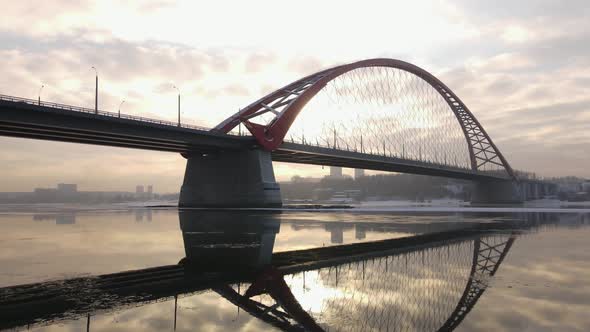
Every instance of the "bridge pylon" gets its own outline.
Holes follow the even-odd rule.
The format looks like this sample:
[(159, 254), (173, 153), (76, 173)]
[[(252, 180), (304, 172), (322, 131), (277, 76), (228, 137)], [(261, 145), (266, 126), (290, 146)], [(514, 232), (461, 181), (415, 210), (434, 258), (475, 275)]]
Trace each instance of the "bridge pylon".
[(279, 184), (276, 182), (270, 152), (257, 149), (249, 149), (245, 150), (230, 150), (207, 153), (183, 154), (187, 160), (185, 175), (179, 198), (179, 207), (220, 208), (257, 208), (282, 207), (282, 201)]

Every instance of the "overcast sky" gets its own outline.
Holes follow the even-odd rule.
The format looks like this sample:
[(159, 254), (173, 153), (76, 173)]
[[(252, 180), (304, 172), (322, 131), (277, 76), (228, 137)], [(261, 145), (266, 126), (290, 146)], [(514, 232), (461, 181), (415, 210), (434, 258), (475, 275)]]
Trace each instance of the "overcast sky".
[[(366, 58), (391, 57), (415, 63), (439, 77), (468, 105), (514, 168), (532, 171), (545, 176), (570, 175), (590, 177), (590, 9), (586, 0), (558, 1), (410, 1), (401, 3), (390, 1), (325, 2), (311, 1), (284, 2), (276, 1), (126, 1), (124, 6), (118, 1), (1, 1), (0, 40), (0, 94), (36, 98), (41, 84), (45, 85), (41, 95), (43, 100), (93, 107), (95, 65), (100, 77), (100, 109), (115, 111), (123, 99), (122, 112), (171, 120), (176, 116), (176, 93), (171, 84), (180, 87), (183, 97), (183, 122), (212, 127), (255, 99), (302, 76), (332, 65)], [(0, 138), (0, 191), (28, 191), (37, 186), (51, 186), (58, 182), (75, 182), (84, 190), (132, 190), (136, 184), (153, 184), (158, 192), (179, 191), (185, 164), (183, 157), (175, 154), (9, 138)], [(293, 175), (316, 176), (326, 174), (328, 170), (315, 166), (276, 164), (275, 171), (280, 180), (287, 179)]]

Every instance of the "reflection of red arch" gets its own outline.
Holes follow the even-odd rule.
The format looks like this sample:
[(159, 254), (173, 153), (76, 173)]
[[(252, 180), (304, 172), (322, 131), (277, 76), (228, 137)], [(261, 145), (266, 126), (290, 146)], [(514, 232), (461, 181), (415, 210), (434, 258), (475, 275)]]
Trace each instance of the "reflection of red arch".
[[(327, 69), (305, 77), (267, 95), (256, 101), (216, 126), (213, 130), (227, 133), (240, 124), (244, 124), (265, 150), (271, 151), (277, 149), (282, 143), (290, 127), (302, 109), (327, 83), (344, 74), (355, 69), (371, 67), (387, 67), (399, 69), (413, 74), (421, 78), (434, 88), (445, 100), (455, 115), (464, 133), (469, 150), (472, 170), (477, 170), (484, 165), (490, 163), (504, 168), (510, 176), (515, 177), (510, 166), (484, 129), (467, 107), (447, 86), (434, 76), (423, 69), (407, 62), (393, 59), (368, 59)], [(266, 126), (254, 123), (248, 120), (268, 112), (275, 113), (275, 118)]]
[[(304, 310), (284, 280), (284, 273), (272, 266), (260, 271), (243, 295), (236, 291), (228, 285), (219, 286), (213, 289), (229, 301), (242, 308), (252, 315), (284, 331), (314, 331), (321, 332), (325, 330), (317, 323), (312, 315)], [(462, 296), (449, 316), (437, 331), (452, 331), (460, 324), (475, 305), (488, 287), (488, 278), (493, 277), (509, 252), (516, 238), (514, 234), (510, 234), (506, 240), (496, 242), (492, 239), (493, 235), (487, 238), (478, 237), (473, 239), (473, 253), (470, 272)], [(268, 294), (277, 303), (270, 306), (251, 299), (255, 295)], [(351, 261), (363, 261), (368, 258), (358, 260), (351, 257)], [(341, 261), (332, 266), (345, 265)], [(296, 321), (294, 326), (289, 319)], [(390, 257), (386, 254), (380, 257)], [(379, 256), (372, 256), (371, 260)], [(285, 310), (280, 312), (279, 308)], [(338, 274), (336, 269), (336, 279)]]
[(303, 309), (289, 287), (283, 279), (283, 274), (276, 269), (271, 267), (262, 272), (251, 285), (245, 293), (244, 297), (249, 298), (253, 296), (267, 293), (278, 303), (300, 324), (304, 327), (306, 331), (315, 332), (324, 331), (317, 323), (311, 315)]

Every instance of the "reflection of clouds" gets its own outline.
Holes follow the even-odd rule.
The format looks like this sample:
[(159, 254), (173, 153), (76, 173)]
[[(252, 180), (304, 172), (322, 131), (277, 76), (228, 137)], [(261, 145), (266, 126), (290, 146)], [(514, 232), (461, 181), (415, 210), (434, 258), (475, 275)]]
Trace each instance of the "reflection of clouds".
[[(326, 330), (363, 331), (367, 330), (412, 331), (427, 331), (439, 329), (449, 318), (462, 296), (470, 274), (474, 248), (472, 241), (465, 241), (460, 243), (393, 256), (343, 264), (333, 267), (285, 276), (285, 281), (301, 306)], [(269, 305), (275, 302), (266, 296), (254, 298)]]
[(1, 217), (2, 227), (0, 238), (0, 264), (3, 268), (0, 274), (0, 285), (10, 285), (87, 274), (100, 274), (153, 266), (174, 264), (185, 255), (181, 235), (178, 225), (178, 216), (176, 211), (156, 211), (152, 213), (153, 223), (136, 223), (134, 212), (111, 213), (76, 213), (76, 224), (57, 226), (53, 223), (36, 222), (31, 220), (31, 215), (13, 215)]
[[(284, 224), (276, 237), (274, 249), (274, 252), (278, 252), (290, 250), (306, 249), (321, 246), (328, 246), (336, 244), (331, 242), (330, 232), (324, 229), (323, 225), (318, 225), (321, 227), (305, 229), (301, 228), (297, 229), (287, 229), (288, 224)], [(351, 243), (371, 241), (403, 237), (409, 235), (408, 233), (396, 232), (394, 231), (381, 233), (369, 231), (366, 232), (366, 237), (362, 239), (356, 239), (353, 225), (347, 229), (343, 229), (343, 243)]]
[[(177, 326), (176, 331), (252, 331), (273, 330), (272, 327), (242, 311), (238, 316), (236, 307), (212, 291), (208, 291), (178, 299), (177, 316)], [(174, 299), (169, 299), (165, 301), (154, 303), (134, 308), (126, 308), (117, 312), (99, 313), (90, 317), (90, 331), (172, 331), (174, 324)], [(58, 325), (42, 326), (38, 330), (49, 331), (78, 331), (86, 329), (86, 316), (76, 320), (63, 322)]]
[[(31, 215), (1, 215), (2, 229), (0, 233), (0, 265), (4, 267), (0, 273), (0, 285), (10, 285), (84, 274), (100, 274), (153, 266), (176, 264), (185, 254), (177, 210), (136, 210), (120, 212), (82, 212), (76, 214), (76, 224), (62, 225), (58, 227), (53, 223), (33, 221)], [(294, 212), (277, 215), (278, 220), (285, 220), (275, 238), (274, 252), (332, 245), (330, 241), (330, 232), (326, 230), (326, 225), (338, 225), (333, 221), (344, 220), (349, 222), (338, 227), (344, 227), (343, 236), (344, 243), (352, 243), (403, 237), (411, 234), (429, 231), (445, 230), (440, 221), (452, 221), (454, 217), (442, 216), (415, 217), (416, 222), (425, 225), (437, 221), (438, 229), (419, 226), (414, 230), (410, 229), (402, 231), (393, 229), (375, 227), (366, 229), (366, 237), (361, 240), (355, 238), (355, 222), (382, 222), (403, 223), (408, 221), (408, 216), (393, 216), (359, 214)], [(136, 215), (143, 215), (144, 222), (148, 217), (151, 211), (152, 222), (136, 223)], [(304, 227), (311, 225), (311, 228), (293, 229), (294, 221)]]
[(467, 317), (458, 330), (463, 331), (472, 331), (476, 330), (487, 331), (509, 330), (518, 331), (587, 331), (590, 326), (590, 318), (587, 314), (590, 310), (590, 269), (588, 265), (590, 254), (587, 249), (590, 231), (587, 227), (576, 229), (545, 229), (536, 234), (519, 238), (484, 296)]
[[(388, 327), (402, 330), (434, 330), (447, 319), (463, 292), (471, 266), (473, 247), (470, 241), (451, 245), (421, 250), (384, 259), (379, 258), (306, 273), (304, 289), (302, 273), (287, 276), (285, 280), (304, 309), (309, 311), (325, 328), (358, 330)], [(519, 238), (488, 289), (460, 327), (467, 331), (476, 330), (556, 330), (587, 331), (590, 323), (587, 313), (590, 308), (590, 270), (588, 264), (590, 253), (586, 250), (590, 228), (574, 227), (586, 221), (587, 217), (571, 214), (561, 218), (562, 223), (573, 228), (540, 227), (537, 232)], [(167, 219), (176, 211), (156, 211), (153, 224), (138, 224), (150, 227), (151, 231), (143, 234), (129, 213), (99, 215), (80, 213), (78, 224), (54, 228), (66, 233), (73, 229), (79, 234), (100, 232), (89, 226), (88, 220), (95, 219), (91, 224), (98, 225), (106, 230), (104, 238), (95, 238), (93, 244), (97, 249), (95, 256), (85, 251), (80, 252), (91, 263), (100, 262), (110, 246), (123, 253), (121, 260), (113, 259), (111, 269), (122, 270), (134, 261), (126, 261), (125, 250), (131, 254), (146, 249), (153, 262), (181, 257), (170, 254), (154, 255), (161, 248), (141, 247), (130, 249), (125, 246), (117, 247), (115, 243), (129, 241), (136, 245), (156, 245), (157, 241), (149, 236), (146, 242), (134, 242), (128, 238), (132, 234), (137, 237), (159, 232), (165, 238), (170, 225), (179, 234), (178, 221)], [(269, 329), (265, 324), (242, 311), (238, 317), (237, 308), (213, 292), (206, 292), (179, 298), (178, 330), (254, 330)], [(174, 301), (169, 300), (136, 308), (127, 308), (114, 313), (98, 313), (91, 317), (92, 330), (153, 330), (170, 329), (173, 323)], [(0, 237), (0, 243), (8, 243), (9, 248), (15, 240), (30, 244), (38, 243), (38, 238), (24, 238), (29, 233), (60, 238), (61, 234), (47, 233), (52, 228), (29, 229), (26, 221), (31, 222), (30, 216), (10, 216), (11, 221), (1, 220), (5, 230)], [(85, 318), (50, 327), (45, 330), (76, 330), (85, 328)], [(120, 230), (130, 234), (110, 242), (107, 238)], [(531, 221), (558, 221), (539, 216), (531, 215)], [(6, 267), (5, 261), (4, 250), (0, 250), (0, 264)], [(43, 252), (48, 247), (42, 246), (35, 254), (44, 259)], [(72, 242), (70, 238), (66, 247), (75, 248), (80, 242)], [(329, 219), (342, 214), (325, 213), (324, 218)], [(146, 257), (138, 256), (142, 264), (146, 262)], [(249, 285), (241, 284), (242, 294)], [(281, 227), (281, 231), (289, 231), (291, 227)], [(116, 227), (109, 219), (122, 225)], [(51, 255), (56, 251), (49, 251), (44, 255)], [(270, 301), (267, 295), (262, 301)]]
[[(292, 292), (303, 309), (312, 314), (316, 315), (321, 314), (326, 301), (333, 299), (341, 299), (346, 295), (342, 289), (325, 284), (323, 279), (319, 272), (320, 271), (307, 271), (303, 277), (303, 273), (286, 277), (285, 280), (290, 286)], [(293, 287), (293, 285), (301, 285), (301, 287)]]

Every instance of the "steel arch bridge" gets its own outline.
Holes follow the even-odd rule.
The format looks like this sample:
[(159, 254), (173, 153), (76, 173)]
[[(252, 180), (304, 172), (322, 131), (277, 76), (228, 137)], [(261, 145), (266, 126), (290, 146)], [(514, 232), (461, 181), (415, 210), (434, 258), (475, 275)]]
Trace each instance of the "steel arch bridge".
[[(312, 122), (322, 121), (322, 127), (312, 136), (300, 135), (299, 142), (311, 145), (323, 145), (337, 149), (357, 151), (446, 164), (461, 167), (467, 167), (474, 171), (503, 173), (514, 180), (516, 176), (509, 164), (475, 116), (454, 92), (436, 77), (418, 66), (400, 60), (377, 58), (341, 65), (312, 74), (287, 85), (257, 100), (216, 126), (213, 131), (227, 133), (242, 124), (246, 127), (264, 149), (270, 151), (277, 150), (285, 140), (290, 130), (296, 124), (302, 110), (310, 106), (321, 106), (313, 115)], [(335, 111), (322, 118), (327, 106), (335, 106)], [(345, 115), (346, 106), (355, 110)], [(324, 98), (327, 103), (315, 102)]]
[[(200, 128), (176, 122), (157, 120), (60, 104), (0, 95), (0, 135), (5, 136), (173, 152), (181, 154), (188, 159), (179, 201), (181, 207), (248, 208), (283, 206), (280, 187), (275, 178), (272, 161), (320, 165), (455, 178), (477, 182), (471, 202), (486, 203), (519, 203), (524, 202), (527, 184), (520, 182), (512, 168), (481, 124), (465, 104), (449, 87), (427, 71), (410, 63), (393, 59), (370, 59), (329, 68), (295, 81), (257, 100), (213, 128)], [(242, 124), (251, 135), (241, 135)]]

